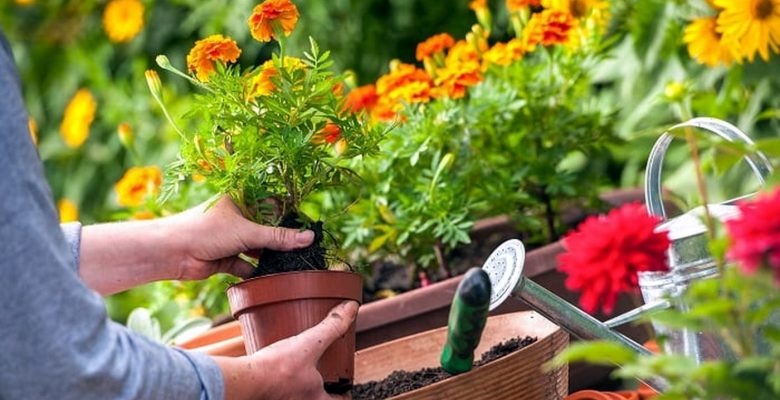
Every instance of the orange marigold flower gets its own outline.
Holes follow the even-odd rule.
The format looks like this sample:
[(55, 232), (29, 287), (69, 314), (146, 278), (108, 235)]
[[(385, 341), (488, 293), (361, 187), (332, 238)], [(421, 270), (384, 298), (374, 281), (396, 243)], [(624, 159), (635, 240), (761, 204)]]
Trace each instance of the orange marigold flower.
[(78, 208), (76, 204), (68, 199), (64, 198), (58, 202), (58, 209), (61, 223), (76, 221), (78, 220)]
[(235, 41), (222, 35), (216, 34), (197, 41), (194, 46), (190, 51), (187, 57), (188, 70), (192, 73), (196, 75), (199, 80), (205, 82), (209, 80), (209, 75), (215, 71), (214, 62), (229, 63), (235, 63), (241, 53), (241, 49), (237, 45)]
[(592, 10), (604, 10), (608, 8), (608, 3), (604, 0), (541, 0), (541, 5), (546, 9), (564, 12), (571, 14), (574, 18), (579, 19), (586, 17), (590, 14)]
[(155, 196), (159, 191), (160, 186), (162, 182), (162, 175), (160, 169), (155, 166), (150, 166), (146, 167), (133, 167), (128, 170), (120, 180), (116, 183), (114, 188), (118, 198), (118, 203), (123, 206), (130, 207), (140, 206), (149, 196)]
[(476, 85), (482, 81), (483, 77), (481, 73), (481, 65), (477, 62), (467, 62), (454, 65), (448, 66), (437, 71), (436, 85), (438, 90), (437, 94), (455, 99), (464, 97), (466, 92), (467, 88)]
[(429, 75), (425, 71), (410, 64), (398, 64), (387, 74), (379, 78), (376, 85), (377, 94), (387, 100), (389, 104), (392, 104), (391, 109), (396, 112), (401, 111), (405, 104), (410, 104), (424, 102), (428, 102), (431, 97), (431, 91), (433, 83)]
[(487, 0), (474, 0), (469, 3), (469, 8), (475, 11), (478, 11), (488, 9)]
[(141, 30), (144, 24), (143, 13), (144, 15), (144, 5), (138, 0), (112, 0), (106, 5), (103, 15), (102, 21), (104, 30), (111, 41), (119, 43), (124, 42), (128, 42), (134, 38)]
[(441, 34), (435, 35), (418, 44), (416, 51), (416, 60), (422, 61), (425, 59), (452, 47), (455, 43), (454, 39), (448, 33), (443, 33)]
[(60, 127), (60, 132), (67, 146), (71, 148), (76, 148), (80, 147), (89, 135), (90, 126), (94, 119), (97, 106), (96, 101), (88, 89), (80, 89), (73, 97), (67, 105)]
[(448, 66), (456, 63), (469, 62), (473, 61), (480, 62), (481, 57), (477, 49), (468, 42), (464, 40), (460, 40), (455, 43), (449, 51), (446, 57), (445, 62)]
[(290, 0), (266, 0), (254, 8), (252, 15), (248, 18), (248, 23), (252, 36), (257, 40), (263, 42), (269, 42), (274, 38), (278, 40), (277, 34), (283, 32), (285, 36), (289, 36), (295, 27), (299, 17), (299, 13), (297, 8)]
[(354, 113), (357, 113), (363, 110), (371, 111), (371, 110), (377, 103), (379, 99), (375, 85), (369, 84), (354, 89), (347, 95), (344, 108)]
[(539, 44), (546, 46), (558, 44), (568, 44), (570, 41), (570, 34), (576, 22), (570, 13), (554, 10), (545, 10), (541, 12), (533, 14), (528, 24), (524, 29), (523, 34), (527, 48), (532, 48)]
[(380, 97), (376, 104), (371, 111), (371, 117), (377, 120), (384, 121), (389, 121), (394, 119), (397, 115), (395, 109), (396, 104), (390, 99), (386, 97)]
[[(276, 86), (272, 80), (279, 74), (273, 60), (267, 60), (261, 67), (258, 72), (252, 74), (247, 81), (245, 89), (245, 97), (246, 101), (252, 101), (257, 97), (268, 95), (274, 91)], [(288, 71), (292, 71), (305, 68), (306, 66), (300, 58), (284, 56), (284, 68)]]
[(506, 0), (506, 7), (510, 12), (528, 8), (531, 7), (539, 7), (541, 4), (541, 0)]
[(312, 137), (312, 142), (316, 144), (321, 144), (325, 143), (332, 144), (336, 143), (341, 137), (342, 132), (340, 127), (336, 124), (329, 121), (323, 128)]
[(525, 52), (525, 47), (520, 39), (514, 39), (507, 43), (497, 43), (485, 53), (483, 57), (486, 63), (506, 66), (517, 60), (521, 59)]
[(156, 215), (150, 211), (146, 210), (142, 211), (138, 211), (133, 214), (132, 219), (135, 220), (148, 220), (155, 219)]

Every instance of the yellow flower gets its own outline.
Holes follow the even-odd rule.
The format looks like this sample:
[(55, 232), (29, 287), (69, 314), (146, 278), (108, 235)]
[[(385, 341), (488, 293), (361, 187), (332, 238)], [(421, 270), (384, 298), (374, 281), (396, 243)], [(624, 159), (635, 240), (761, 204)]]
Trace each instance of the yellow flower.
[(142, 211), (138, 211), (133, 214), (132, 219), (135, 220), (150, 220), (156, 218), (155, 214), (150, 211), (146, 210)]
[(608, 3), (603, 0), (542, 0), (542, 6), (546, 9), (559, 11), (571, 14), (576, 19), (581, 19), (587, 17), (593, 10), (604, 10), (608, 8)]
[(776, 53), (780, 50), (780, 0), (715, 0), (715, 5), (723, 8), (717, 20), (717, 31), (722, 34), (722, 40), (730, 46), (733, 44), (738, 46), (739, 57), (746, 57), (750, 62), (754, 62), (756, 51), (766, 62), (769, 58), (769, 47)]
[(497, 43), (483, 55), (484, 61), (488, 64), (493, 64), (506, 66), (517, 60), (521, 59), (526, 52), (525, 45), (520, 39), (513, 39), (506, 43)]
[(88, 137), (90, 126), (94, 119), (97, 105), (93, 96), (87, 89), (80, 89), (72, 98), (66, 108), (63, 119), (60, 126), (60, 132), (67, 146), (71, 148), (79, 148)]
[(299, 16), (298, 8), (288, 0), (267, 0), (255, 7), (252, 14), (247, 21), (250, 29), (251, 35), (257, 40), (263, 42), (269, 42), (274, 38), (278, 40), (278, 34), (283, 32), (285, 36), (289, 36), (296, 26)]
[(78, 209), (75, 203), (63, 197), (58, 203), (58, 207), (60, 218), (61, 223), (76, 221), (78, 220)]
[[(222, 35), (216, 34), (197, 41), (187, 56), (187, 60), (188, 70), (195, 75), (200, 81), (205, 82), (209, 80), (209, 75), (215, 71), (214, 62), (228, 63), (235, 63), (242, 51), (237, 45), (235, 41)], [(148, 74), (146, 79), (149, 80)]]
[(128, 170), (120, 180), (116, 183), (114, 188), (118, 198), (118, 203), (123, 206), (130, 207), (140, 206), (149, 196), (155, 196), (159, 191), (162, 180), (162, 175), (160, 169), (155, 166), (148, 166), (146, 167), (133, 167)]
[(111, 0), (105, 8), (103, 15), (103, 26), (106, 33), (110, 40), (118, 43), (130, 41), (140, 32), (144, 24), (143, 13), (144, 15), (144, 5), (138, 0)]
[(716, 31), (717, 23), (717, 17), (705, 17), (696, 19), (687, 26), (684, 31), (683, 42), (687, 44), (688, 51), (691, 57), (698, 62), (711, 67), (715, 67), (722, 64), (726, 66), (731, 65), (734, 60), (732, 52), (724, 43), (720, 34)]
[(34, 2), (34, 0), (15, 0), (15, 2), (17, 5), (24, 6), (28, 6), (33, 4)]
[(28, 117), (28, 128), (33, 144), (36, 145), (38, 144), (37, 125), (36, 121), (31, 117)]

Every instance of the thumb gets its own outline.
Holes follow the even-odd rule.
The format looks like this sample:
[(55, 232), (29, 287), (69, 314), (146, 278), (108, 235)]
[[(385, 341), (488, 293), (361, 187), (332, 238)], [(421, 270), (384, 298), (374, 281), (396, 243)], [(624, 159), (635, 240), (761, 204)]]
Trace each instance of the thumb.
[(346, 334), (357, 316), (358, 306), (358, 302), (349, 300), (341, 303), (333, 308), (325, 319), (313, 327), (295, 336), (295, 340), (299, 342), (303, 348), (307, 347), (312, 349), (314, 357), (319, 358), (331, 344), (341, 337)]
[(279, 227), (269, 227), (254, 223), (248, 220), (243, 220), (237, 232), (241, 240), (248, 248), (244, 250), (261, 249), (270, 249), (274, 250), (285, 251), (306, 247), (312, 244), (314, 239), (314, 232), (310, 230), (301, 231), (296, 229), (292, 229)]

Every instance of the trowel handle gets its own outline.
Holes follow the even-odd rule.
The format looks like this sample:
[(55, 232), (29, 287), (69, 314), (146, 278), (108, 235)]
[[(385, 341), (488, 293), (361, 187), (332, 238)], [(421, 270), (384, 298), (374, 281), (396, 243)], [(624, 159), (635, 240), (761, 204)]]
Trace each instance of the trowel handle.
[[(749, 145), (754, 145), (753, 141), (737, 127), (727, 122), (713, 118), (700, 117), (692, 119), (686, 122), (673, 126), (657, 140), (651, 151), (646, 168), (645, 179), (645, 198), (649, 214), (666, 218), (666, 214), (662, 199), (662, 191), (661, 172), (666, 151), (674, 137), (668, 132), (682, 128), (699, 128), (714, 134), (730, 142), (739, 142)], [(763, 185), (766, 179), (772, 171), (772, 166), (765, 155), (759, 151), (745, 156), (745, 160), (758, 178), (759, 183)]]
[(468, 271), (459, 285), (455, 294), (449, 314), (447, 339), (442, 352), (440, 361), (443, 369), (452, 374), (457, 374), (469, 371), (472, 367), (474, 358), (474, 351), (479, 343), (487, 318), (491, 294), (491, 284), (487, 273), (479, 268), (473, 268)]

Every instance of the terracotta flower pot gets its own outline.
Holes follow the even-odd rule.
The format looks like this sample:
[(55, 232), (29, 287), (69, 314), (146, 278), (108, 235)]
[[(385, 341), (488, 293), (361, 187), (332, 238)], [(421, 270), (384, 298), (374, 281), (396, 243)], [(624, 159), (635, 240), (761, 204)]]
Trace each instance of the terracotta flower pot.
[[(246, 280), (228, 288), (227, 294), (233, 316), (240, 322), (246, 353), (251, 354), (275, 342), (298, 334), (322, 321), (334, 306), (346, 300), (362, 301), (362, 278), (359, 274), (337, 271), (303, 271), (269, 275)], [(318, 368), (325, 382), (326, 390), (333, 393), (345, 392), (351, 388), (354, 372), (355, 328), (354, 323), (347, 334), (340, 338), (327, 349), (320, 360)]]
[[(557, 326), (532, 310), (489, 317), (474, 356), (478, 359), (485, 352), (495, 345), (513, 338), (529, 336), (535, 337), (537, 341), (515, 352), (464, 373), (446, 379), (390, 398), (394, 400), (435, 400), (439, 399), (488, 400), (551, 400), (562, 399), (566, 396), (568, 383), (568, 366), (563, 366), (550, 370), (543, 369), (544, 365), (568, 346), (568, 334)], [(356, 354), (355, 383), (362, 383), (383, 379), (396, 370), (416, 371), (423, 368), (438, 367), (440, 354), (446, 340), (448, 328), (444, 327), (409, 336), (362, 350)]]

